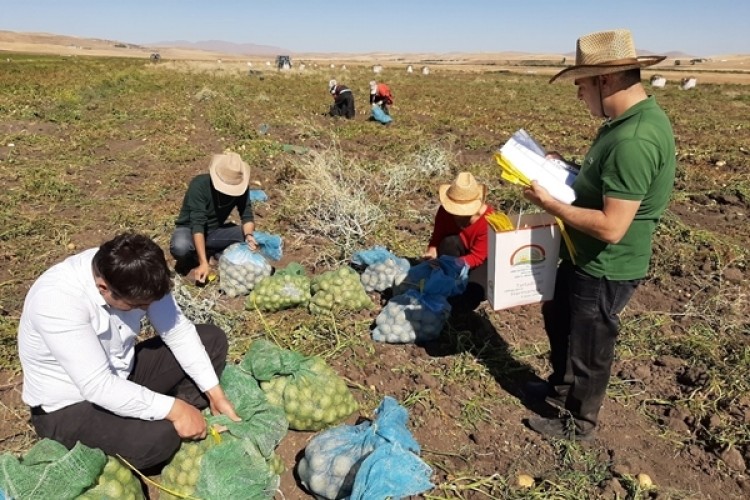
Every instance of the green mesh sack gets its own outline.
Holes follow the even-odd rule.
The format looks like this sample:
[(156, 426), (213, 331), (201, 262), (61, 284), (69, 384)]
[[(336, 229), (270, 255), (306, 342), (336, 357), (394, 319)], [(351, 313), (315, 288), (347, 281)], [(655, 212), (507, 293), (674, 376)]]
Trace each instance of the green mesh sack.
[(261, 280), (250, 293), (246, 299), (245, 307), (248, 311), (256, 308), (262, 311), (277, 311), (294, 307), (307, 305), (311, 297), (310, 288), (310, 279), (305, 275), (275, 274)]
[(227, 428), (228, 433), (235, 437), (251, 441), (264, 457), (270, 457), (273, 451), (288, 431), (288, 424), (284, 411), (268, 401), (255, 378), (235, 365), (227, 365), (222, 374), (220, 382), (228, 398), (233, 404), (238, 415), (243, 419), (239, 422), (234, 422), (225, 416), (207, 416), (208, 425), (221, 425)]
[(185, 441), (170, 462), (163, 468), (160, 478), (160, 499), (169, 500), (176, 500), (187, 497), (199, 498), (203, 500), (246, 499), (263, 499), (272, 498), (279, 484), (281, 474), (284, 470), (283, 462), (278, 455), (272, 452), (267, 460), (252, 442), (224, 433), (217, 438), (211, 436), (201, 441)]
[(308, 357), (290, 350), (283, 349), (266, 340), (254, 341), (240, 365), (242, 369), (253, 375), (260, 382), (260, 386), (270, 403), (284, 409), (290, 428), (307, 431), (317, 431), (341, 422), (358, 409), (358, 404), (343, 380), (323, 359), (316, 356)]
[(366, 308), (372, 307), (372, 301), (365, 291), (359, 275), (352, 267), (345, 266), (335, 270), (329, 271), (313, 278), (311, 282), (311, 291), (312, 295), (309, 305), (309, 310), (314, 314), (324, 314), (329, 312), (348, 311), (356, 311)]
[(93, 485), (103, 469), (107, 460), (106, 455), (100, 450), (78, 443), (70, 450), (60, 443), (49, 439), (43, 439), (35, 444), (21, 460), (8, 453), (0, 455), (0, 489), (5, 492), (6, 496), (15, 500), (53, 500), (76, 497)]
[(109, 456), (102, 472), (96, 480), (96, 484), (75, 499), (77, 500), (143, 500), (144, 497), (140, 482), (127, 466), (126, 466), (115, 457)]
[[(233, 498), (270, 498), (278, 486), (279, 476), (284, 471), (283, 462), (273, 451), (288, 431), (288, 424), (283, 410), (270, 404), (254, 378), (234, 365), (227, 365), (222, 374), (221, 385), (242, 421), (234, 422), (224, 415), (206, 417), (209, 426), (223, 425), (227, 430), (217, 437), (210, 437), (199, 442), (183, 442), (177, 453), (162, 471), (161, 486), (178, 495), (194, 496), (203, 500)], [(164, 498), (171, 499), (180, 497), (163, 491)]]
[(287, 275), (298, 276), (305, 275), (305, 269), (302, 265), (297, 262), (291, 262), (283, 268), (276, 269), (273, 276), (283, 275)]

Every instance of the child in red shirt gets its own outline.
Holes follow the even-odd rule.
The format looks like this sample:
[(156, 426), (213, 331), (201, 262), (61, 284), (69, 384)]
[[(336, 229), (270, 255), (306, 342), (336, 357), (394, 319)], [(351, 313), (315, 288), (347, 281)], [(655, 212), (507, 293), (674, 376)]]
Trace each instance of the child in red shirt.
[(488, 243), (488, 230), (486, 216), (495, 210), (486, 203), (487, 186), (478, 183), (470, 172), (460, 172), (452, 183), (441, 185), (439, 191), (441, 205), (435, 217), (434, 229), (423, 258), (434, 259), (443, 255), (457, 256), (469, 267), (469, 282), (466, 290), (462, 295), (448, 299), (454, 312), (468, 312), (477, 308), (486, 295)]

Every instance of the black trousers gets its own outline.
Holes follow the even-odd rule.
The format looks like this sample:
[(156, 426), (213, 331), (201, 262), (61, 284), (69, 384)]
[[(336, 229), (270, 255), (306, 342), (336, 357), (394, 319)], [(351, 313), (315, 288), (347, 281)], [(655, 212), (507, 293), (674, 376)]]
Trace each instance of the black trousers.
[(331, 106), (330, 111), (330, 116), (342, 116), (351, 119), (355, 117), (355, 106), (353, 92), (346, 92), (341, 94), (336, 97), (334, 102)]
[[(139, 470), (144, 471), (161, 465), (168, 461), (180, 447), (181, 440), (170, 421), (166, 420), (149, 421), (119, 416), (89, 402), (81, 402), (46, 414), (38, 407), (32, 408), (31, 422), (40, 438), (48, 438), (58, 441), (70, 449), (79, 441), (87, 446), (100, 449), (112, 456), (119, 454)], [(129, 379), (156, 392), (181, 398), (200, 409), (208, 407), (208, 400), (182, 369), (169, 349), (160, 338), (156, 337), (139, 343), (136, 347), (134, 368)], [(228, 344), (225, 332), (213, 325), (197, 325), (199, 336), (208, 353), (217, 374), (222, 374), (226, 361)]]
[(580, 432), (588, 432), (597, 426), (600, 409), (605, 397), (615, 352), (615, 345), (619, 330), (619, 316), (642, 280), (616, 281), (593, 277), (567, 261), (563, 261), (557, 272), (554, 299), (545, 303), (542, 307), (545, 327), (550, 343), (550, 359), (553, 371), (548, 380), (561, 395), (566, 395), (565, 408), (571, 413)]
[[(487, 269), (487, 260), (479, 266), (471, 269), (470, 268), (467, 287), (463, 294), (449, 298), (448, 301), (451, 305), (453, 313), (464, 313), (474, 311), (486, 297)], [(439, 256), (450, 256), (459, 257), (469, 254), (468, 250), (464, 245), (459, 235), (453, 235), (444, 238), (439, 244), (437, 251)]]

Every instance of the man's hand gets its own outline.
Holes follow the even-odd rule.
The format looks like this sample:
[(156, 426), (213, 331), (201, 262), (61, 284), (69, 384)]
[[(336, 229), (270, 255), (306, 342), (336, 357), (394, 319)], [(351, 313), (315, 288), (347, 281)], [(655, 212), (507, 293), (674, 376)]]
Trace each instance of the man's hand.
[(437, 251), (436, 247), (428, 247), (428, 248), (425, 252), (422, 257), (425, 260), (429, 260), (436, 259), (437, 257)]
[(174, 403), (170, 411), (167, 415), (166, 419), (172, 422), (176, 431), (181, 438), (186, 439), (200, 440), (206, 438), (207, 428), (205, 418), (197, 408), (182, 400), (176, 398)]
[(241, 418), (237, 415), (233, 405), (226, 396), (221, 386), (216, 386), (205, 393), (209, 400), (210, 410), (213, 415), (225, 415), (235, 422), (241, 421)]
[(250, 233), (245, 235), (245, 241), (250, 249), (250, 250), (255, 251), (259, 248), (256, 241), (252, 233)]
[(554, 198), (549, 194), (548, 190), (543, 187), (536, 181), (531, 181), (531, 186), (524, 190), (523, 194), (525, 198), (532, 202), (532, 203), (549, 212), (550, 202), (554, 201)]
[(209, 273), (210, 267), (208, 262), (201, 264), (195, 268), (195, 278), (196, 282), (201, 283), (205, 283)]

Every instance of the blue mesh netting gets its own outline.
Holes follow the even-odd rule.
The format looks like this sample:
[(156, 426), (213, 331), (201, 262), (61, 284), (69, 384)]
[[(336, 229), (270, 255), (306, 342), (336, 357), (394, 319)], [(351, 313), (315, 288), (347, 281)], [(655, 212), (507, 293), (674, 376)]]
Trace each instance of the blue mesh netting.
[[(423, 492), (433, 487), (429, 480), (432, 471), (418, 456), (420, 447), (407, 428), (408, 412), (392, 398), (386, 396), (375, 413), (375, 419), (371, 422), (364, 422), (355, 426), (344, 425), (336, 427), (315, 436), (305, 449), (305, 455), (298, 465), (298, 474), (304, 486), (318, 496), (329, 499), (340, 499), (345, 498), (357, 491), (358, 498), (385, 498), (389, 496), (397, 498)], [(385, 492), (389, 495), (381, 496), (378, 492)]]

